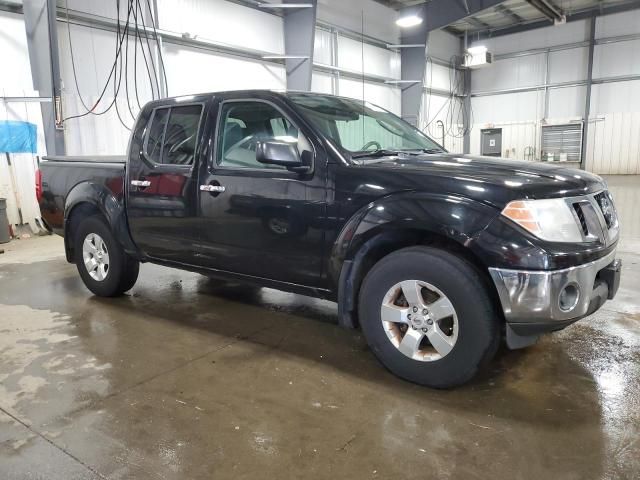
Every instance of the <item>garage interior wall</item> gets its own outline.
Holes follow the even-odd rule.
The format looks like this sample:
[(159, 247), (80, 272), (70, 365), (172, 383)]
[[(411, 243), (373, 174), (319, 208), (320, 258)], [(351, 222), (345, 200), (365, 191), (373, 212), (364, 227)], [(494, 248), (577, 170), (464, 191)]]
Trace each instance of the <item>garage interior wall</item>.
[[(483, 128), (502, 128), (502, 153), (505, 157), (530, 160), (540, 160), (541, 127), (549, 125), (583, 121), (587, 91), (589, 20), (582, 20), (556, 26), (474, 42), (486, 45), (495, 57), (494, 64), (472, 72), (472, 90), (473, 128), (471, 136), (471, 153), (480, 154), (480, 135)], [(640, 80), (597, 82), (601, 80), (640, 74), (640, 10), (597, 17), (596, 24), (591, 105), (584, 169), (601, 174), (640, 174)], [(580, 85), (562, 86), (574, 83)]]
[(35, 171), (37, 167), (38, 158), (46, 153), (42, 124), (42, 116), (39, 102), (32, 100), (39, 96), (38, 92), (32, 89), (33, 84), (25, 30), (22, 15), (6, 12), (0, 12), (0, 50), (2, 54), (2, 69), (4, 74), (0, 75), (0, 121), (13, 121), (28, 122), (36, 126), (37, 136), (37, 153), (12, 153), (0, 152), (0, 198), (7, 199), (7, 213), (10, 224), (15, 227), (22, 224), (28, 224), (33, 232), (40, 230), (39, 225), (40, 213), (35, 194)]
[(427, 49), (427, 60), (425, 76), (425, 90), (422, 101), (420, 123), (420, 128), (428, 135), (446, 148), (450, 152), (463, 153), (462, 112), (460, 108), (461, 103), (453, 97), (463, 92), (455, 80), (460, 78), (453, 66), (462, 53), (462, 45), (459, 38), (445, 31), (437, 30), (429, 34)]
[[(397, 41), (397, 29), (388, 27), (383, 39), (361, 41), (362, 29), (351, 31), (356, 25), (340, 25), (342, 18), (361, 18), (360, 12), (371, 8), (384, 10), (384, 15), (374, 15), (369, 11), (365, 19), (365, 35), (378, 30), (383, 18), (386, 24), (395, 11), (369, 0), (339, 5), (320, 2), (318, 18), (324, 27), (317, 27), (312, 90), (363, 99), (400, 114), (400, 90), (397, 86), (385, 84), (384, 79), (400, 79), (400, 54), (385, 48), (385, 41)], [(177, 37), (184, 36), (224, 47), (228, 46), (242, 50), (284, 54), (283, 17), (223, 0), (158, 0), (158, 28)], [(169, 96), (206, 92), (256, 88), (286, 90), (286, 72), (282, 62), (264, 61), (165, 40), (162, 46)], [(80, 100), (79, 91), (85, 104), (91, 106), (100, 95), (115, 56), (115, 34), (112, 29), (106, 29), (58, 21), (65, 118), (86, 112)], [(65, 136), (68, 155), (124, 154), (133, 119), (142, 105), (156, 95), (156, 88), (149, 82), (144, 63), (139, 60), (136, 74), (138, 81), (137, 98), (132, 80), (134, 76), (133, 63), (128, 65), (128, 85), (122, 85), (117, 103), (118, 111), (114, 108), (100, 116), (91, 115), (65, 121)], [(116, 19), (115, 2), (68, 0), (69, 10)], [(114, 97), (113, 79), (107, 87), (101, 106), (110, 104)], [(69, 44), (69, 32), (71, 36), (78, 86), (76, 90)], [(376, 80), (361, 81), (363, 52), (366, 59), (363, 72)], [(135, 47), (130, 41), (128, 51), (129, 59), (133, 58)], [(152, 40), (151, 45), (157, 65), (157, 47)], [(61, 0), (58, 4), (64, 16), (65, 3)], [(145, 12), (145, 24), (151, 25), (149, 14)], [(100, 131), (101, 135), (86, 135), (87, 131)], [(129, 105), (126, 100), (125, 87), (129, 90)], [(338, 20), (335, 26), (325, 22)], [(195, 65), (199, 71), (193, 75)], [(121, 20), (127, 15), (121, 12)]]

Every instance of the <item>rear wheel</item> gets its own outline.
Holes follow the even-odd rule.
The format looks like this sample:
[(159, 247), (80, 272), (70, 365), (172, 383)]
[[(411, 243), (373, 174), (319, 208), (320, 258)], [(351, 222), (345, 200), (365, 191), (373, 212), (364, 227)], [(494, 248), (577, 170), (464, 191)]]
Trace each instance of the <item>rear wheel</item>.
[(454, 255), (441, 250), (425, 247), (409, 247), (390, 254), (377, 263), (366, 276), (360, 291), (359, 306), (359, 320), (371, 349), (379, 360), (393, 373), (409, 381), (437, 388), (446, 388), (460, 385), (473, 377), (482, 365), (488, 362), (496, 352), (500, 339), (498, 315), (494, 308), (484, 280), (474, 266)]
[(122, 247), (115, 239), (109, 228), (100, 216), (91, 216), (82, 221), (78, 227), (75, 239), (75, 258), (78, 271), (86, 287), (98, 296), (110, 297), (119, 295), (132, 288), (137, 279), (139, 271), (139, 261), (127, 255)]

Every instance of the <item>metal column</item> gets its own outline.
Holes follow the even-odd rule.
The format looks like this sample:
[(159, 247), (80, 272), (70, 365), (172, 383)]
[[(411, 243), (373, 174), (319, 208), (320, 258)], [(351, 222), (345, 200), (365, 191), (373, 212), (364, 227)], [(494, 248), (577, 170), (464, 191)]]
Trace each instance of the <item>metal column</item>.
[(591, 106), (591, 101), (593, 78), (593, 65), (595, 45), (596, 23), (597, 17), (592, 17), (590, 23), (589, 51), (588, 54), (588, 64), (586, 90), (585, 100), (584, 121), (582, 144), (582, 155), (580, 167), (584, 170), (586, 162), (586, 157), (588, 142), (589, 121)]
[[(420, 25), (409, 29), (401, 35), (401, 45), (425, 45), (425, 48), (401, 48), (401, 80), (406, 82), (413, 81), (417, 83), (411, 83), (403, 87), (401, 93), (401, 115), (404, 120), (421, 129), (419, 122), (423, 97), (426, 71), (426, 62), (428, 54), (428, 37), (427, 22), (424, 22)], [(415, 9), (405, 10), (405, 12), (410, 11), (417, 14), (423, 18), (426, 10), (422, 7), (417, 10)]]
[[(285, 9), (284, 22), (285, 58), (285, 63), (287, 79), (287, 90), (311, 91), (311, 87), (313, 64), (313, 57), (317, 4), (317, 0), (310, 0), (311, 8)], [(293, 0), (284, 3), (294, 3)]]
[(42, 102), (41, 107), (43, 119), (43, 127), (47, 151), (48, 155), (61, 155), (65, 153), (64, 133), (61, 126), (62, 112), (61, 85), (56, 18), (56, 0), (25, 0), (23, 7), (24, 19), (33, 84), (33, 88), (39, 92), (40, 97), (52, 97), (52, 102)]
[[(463, 126), (464, 130), (463, 145), (463, 154), (470, 154), (470, 138), (472, 126), (471, 123), (471, 69), (464, 70), (464, 93), (463, 106), (464, 104), (463, 113)], [(468, 36), (466, 31), (462, 43), (462, 48), (463, 56), (466, 52), (468, 47)]]

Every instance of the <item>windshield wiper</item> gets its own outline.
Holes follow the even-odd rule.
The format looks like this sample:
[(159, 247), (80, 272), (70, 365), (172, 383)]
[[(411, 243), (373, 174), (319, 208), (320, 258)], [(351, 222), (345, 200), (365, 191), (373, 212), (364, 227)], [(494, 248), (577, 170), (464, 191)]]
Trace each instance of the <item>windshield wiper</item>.
[(444, 150), (440, 148), (433, 148), (429, 149), (421, 149), (422, 152), (429, 154), (445, 153), (445, 150)]
[(372, 158), (377, 158), (385, 156), (391, 156), (398, 155), (402, 152), (398, 151), (385, 149), (378, 149), (380, 150), (375, 150), (367, 152), (352, 154), (350, 158), (354, 159), (369, 157)]

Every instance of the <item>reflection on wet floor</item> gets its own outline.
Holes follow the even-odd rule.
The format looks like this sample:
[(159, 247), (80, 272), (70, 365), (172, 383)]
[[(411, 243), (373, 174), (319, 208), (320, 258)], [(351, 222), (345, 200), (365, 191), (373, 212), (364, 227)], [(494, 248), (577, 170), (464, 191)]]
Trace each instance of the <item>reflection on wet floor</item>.
[(360, 332), (338, 328), (334, 303), (276, 291), (225, 283), (194, 274), (145, 264), (139, 282), (129, 295), (114, 299), (95, 298), (82, 286), (74, 267), (65, 262), (60, 238), (48, 237), (9, 244), (0, 259), (0, 479), (137, 478), (191, 479), (200, 478), (447, 478), (636, 478), (640, 472), (640, 256), (636, 248), (640, 235), (633, 223), (640, 187), (640, 177), (609, 178), (623, 223), (621, 254), (626, 265), (618, 297), (592, 316), (521, 351), (502, 351), (488, 370), (468, 385), (452, 391), (435, 391), (409, 384), (388, 374), (369, 353)]

